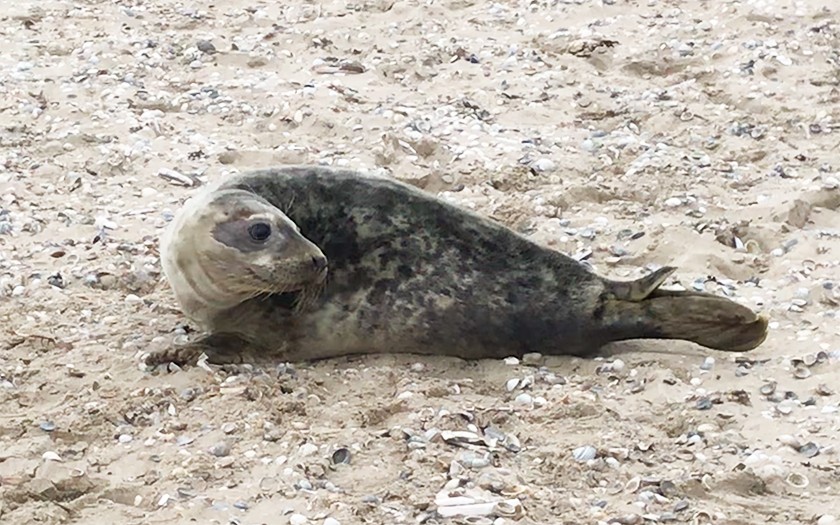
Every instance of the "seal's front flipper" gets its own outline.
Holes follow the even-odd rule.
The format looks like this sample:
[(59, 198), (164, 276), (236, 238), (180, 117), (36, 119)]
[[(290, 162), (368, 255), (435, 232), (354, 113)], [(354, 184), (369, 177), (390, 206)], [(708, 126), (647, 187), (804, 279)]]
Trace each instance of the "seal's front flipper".
[(152, 367), (172, 362), (180, 366), (197, 364), (203, 353), (207, 358), (207, 363), (217, 365), (242, 364), (262, 353), (254, 344), (233, 333), (213, 333), (183, 345), (173, 347), (150, 353), (145, 360), (146, 365)]

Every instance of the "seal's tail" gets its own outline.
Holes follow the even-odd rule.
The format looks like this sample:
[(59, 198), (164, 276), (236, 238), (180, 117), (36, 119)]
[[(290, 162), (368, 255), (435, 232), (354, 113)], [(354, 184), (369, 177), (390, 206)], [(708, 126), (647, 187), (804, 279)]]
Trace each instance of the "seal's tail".
[(616, 339), (638, 339), (643, 338), (688, 340), (709, 348), (726, 351), (748, 351), (760, 345), (767, 336), (768, 320), (765, 316), (757, 314), (750, 309), (727, 298), (707, 293), (688, 291), (671, 291), (658, 289), (667, 277), (676, 270), (672, 267), (664, 267), (636, 281), (624, 282), (610, 282), (609, 287), (610, 296), (604, 304), (604, 320), (606, 325), (615, 331)]

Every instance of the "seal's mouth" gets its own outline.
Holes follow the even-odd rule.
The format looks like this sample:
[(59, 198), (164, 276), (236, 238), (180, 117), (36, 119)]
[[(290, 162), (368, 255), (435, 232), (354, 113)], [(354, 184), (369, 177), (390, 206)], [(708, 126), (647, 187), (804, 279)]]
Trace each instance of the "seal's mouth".
[(320, 291), (325, 284), (328, 276), (328, 270), (324, 268), (310, 275), (303, 277), (290, 278), (285, 270), (282, 272), (267, 272), (267, 275), (249, 268), (248, 272), (251, 278), (246, 285), (257, 295), (268, 294), (272, 295), (294, 293), (305, 293), (316, 290)]

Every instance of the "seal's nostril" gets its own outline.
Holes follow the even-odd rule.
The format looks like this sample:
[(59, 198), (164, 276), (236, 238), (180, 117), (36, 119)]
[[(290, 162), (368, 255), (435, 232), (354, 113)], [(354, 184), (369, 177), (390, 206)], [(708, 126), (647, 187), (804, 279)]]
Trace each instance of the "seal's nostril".
[(327, 261), (326, 256), (320, 255), (318, 256), (312, 256), (312, 260), (314, 267), (317, 271), (323, 271), (327, 266)]

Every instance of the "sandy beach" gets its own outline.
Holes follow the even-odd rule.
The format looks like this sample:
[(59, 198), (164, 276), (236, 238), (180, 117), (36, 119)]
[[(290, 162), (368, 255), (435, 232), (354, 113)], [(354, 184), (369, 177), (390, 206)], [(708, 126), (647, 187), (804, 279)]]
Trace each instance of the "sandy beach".
[[(305, 2), (156, 0), (2, 1), (0, 5), (0, 454), (0, 524), (80, 524), (473, 524), (837, 524), (840, 520), (840, 26), (838, 8), (817, 0), (704, 1), (380, 0)], [(564, 357), (475, 361), (406, 355), (363, 356), (310, 363), (283, 363), (261, 373), (232, 374), (200, 367), (151, 374), (140, 364), (144, 353), (193, 335), (160, 269), (158, 237), (181, 204), (204, 185), (241, 171), (290, 163), (323, 164), (370, 171), (399, 179), (497, 220), (540, 243), (586, 261), (600, 274), (629, 280), (649, 266), (678, 266), (666, 285), (723, 294), (771, 317), (766, 343), (748, 354), (722, 353), (679, 341), (636, 341), (611, 345), (595, 360)]]

